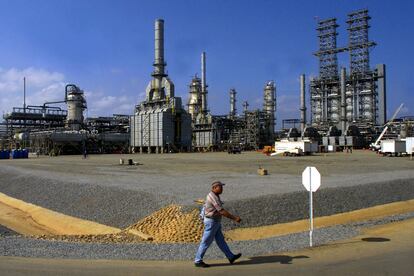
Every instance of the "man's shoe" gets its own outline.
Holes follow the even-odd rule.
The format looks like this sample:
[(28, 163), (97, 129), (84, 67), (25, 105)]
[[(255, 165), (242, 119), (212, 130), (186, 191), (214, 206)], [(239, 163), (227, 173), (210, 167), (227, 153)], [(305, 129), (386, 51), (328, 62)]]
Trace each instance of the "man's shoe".
[(207, 264), (202, 261), (198, 263), (193, 264), (196, 266), (194, 267), (201, 267), (206, 268), (211, 266)]
[(230, 264), (232, 264), (243, 255), (240, 253), (235, 255), (234, 256), (234, 257), (230, 259), (229, 260)]

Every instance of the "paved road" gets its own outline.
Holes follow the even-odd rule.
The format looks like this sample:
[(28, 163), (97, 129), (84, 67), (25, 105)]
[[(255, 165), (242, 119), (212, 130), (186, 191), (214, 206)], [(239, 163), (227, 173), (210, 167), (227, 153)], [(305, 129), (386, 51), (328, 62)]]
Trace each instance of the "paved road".
[(413, 275), (414, 267), (414, 219), (380, 226), (368, 230), (362, 235), (346, 241), (341, 241), (328, 245), (296, 252), (243, 259), (233, 266), (222, 260), (211, 262), (212, 267), (206, 269), (196, 268), (189, 262), (133, 261), (103, 260), (80, 260), (38, 259), (7, 257), (0, 257), (0, 267), (1, 275), (88, 275), (227, 275), (319, 275)]

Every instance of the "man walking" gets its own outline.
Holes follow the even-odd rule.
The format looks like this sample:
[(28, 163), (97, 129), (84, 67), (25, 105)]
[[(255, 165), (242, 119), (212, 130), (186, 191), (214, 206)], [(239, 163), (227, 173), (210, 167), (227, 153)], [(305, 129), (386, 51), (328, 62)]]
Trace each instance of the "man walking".
[(195, 267), (209, 267), (209, 265), (203, 262), (204, 255), (211, 243), (215, 240), (218, 246), (226, 256), (231, 264), (236, 260), (241, 257), (241, 253), (234, 255), (229, 248), (224, 238), (221, 227), (221, 218), (224, 216), (237, 222), (239, 224), (241, 220), (240, 217), (232, 215), (222, 207), (222, 203), (219, 196), (223, 191), (223, 187), (225, 184), (219, 181), (214, 181), (211, 188), (211, 192), (207, 195), (204, 207), (204, 231), (202, 239), (195, 258)]

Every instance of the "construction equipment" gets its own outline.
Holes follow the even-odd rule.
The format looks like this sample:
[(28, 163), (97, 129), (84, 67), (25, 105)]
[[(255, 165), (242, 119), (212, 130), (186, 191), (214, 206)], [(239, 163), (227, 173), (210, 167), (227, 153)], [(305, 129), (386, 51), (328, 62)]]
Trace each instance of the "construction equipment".
[(299, 156), (307, 154), (310, 154), (314, 152), (317, 152), (318, 148), (318, 146), (317, 142), (307, 141), (308, 140), (296, 141), (282, 140), (280, 141), (276, 141), (275, 144), (275, 152), (270, 155), (272, 156), (276, 156), (274, 155), (282, 154), (285, 156)]
[(401, 103), (401, 104), (397, 109), (390, 120), (386, 123), (384, 128), (383, 130), (375, 142), (370, 145), (370, 147), (373, 151), (377, 151), (381, 149), (380, 141), (388, 129), (390, 124), (392, 123), (399, 112), (403, 106), (403, 103)]

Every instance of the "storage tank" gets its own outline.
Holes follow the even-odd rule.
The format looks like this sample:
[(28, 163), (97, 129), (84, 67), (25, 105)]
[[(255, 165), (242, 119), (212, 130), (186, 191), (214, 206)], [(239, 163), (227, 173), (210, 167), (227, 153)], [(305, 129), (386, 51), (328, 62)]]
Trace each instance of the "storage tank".
[(67, 114), (66, 126), (74, 130), (80, 130), (84, 120), (83, 111), (87, 108), (86, 101), (83, 90), (80, 90), (76, 85), (72, 84), (68, 84), (65, 88), (65, 99), (67, 106), (68, 113)]
[(363, 119), (368, 120), (368, 121), (372, 120), (374, 115), (373, 112), (373, 104), (372, 91), (367, 89), (368, 90), (362, 90), (360, 93), (361, 97), (361, 101), (362, 115)]
[(331, 100), (331, 121), (335, 122), (339, 122), (339, 115), (340, 109), (339, 111), (340, 103), (338, 98), (335, 98)]
[(193, 121), (194, 121), (201, 110), (201, 81), (196, 75), (192, 80), (189, 86), (190, 90), (188, 104), (188, 112), (191, 116)]
[(346, 100), (346, 117), (347, 121), (352, 121), (353, 119), (353, 104), (352, 97), (347, 97)]
[(28, 133), (22, 132), (24, 133), (18, 133), (14, 134), (14, 139), (20, 141), (28, 140), (29, 136)]

